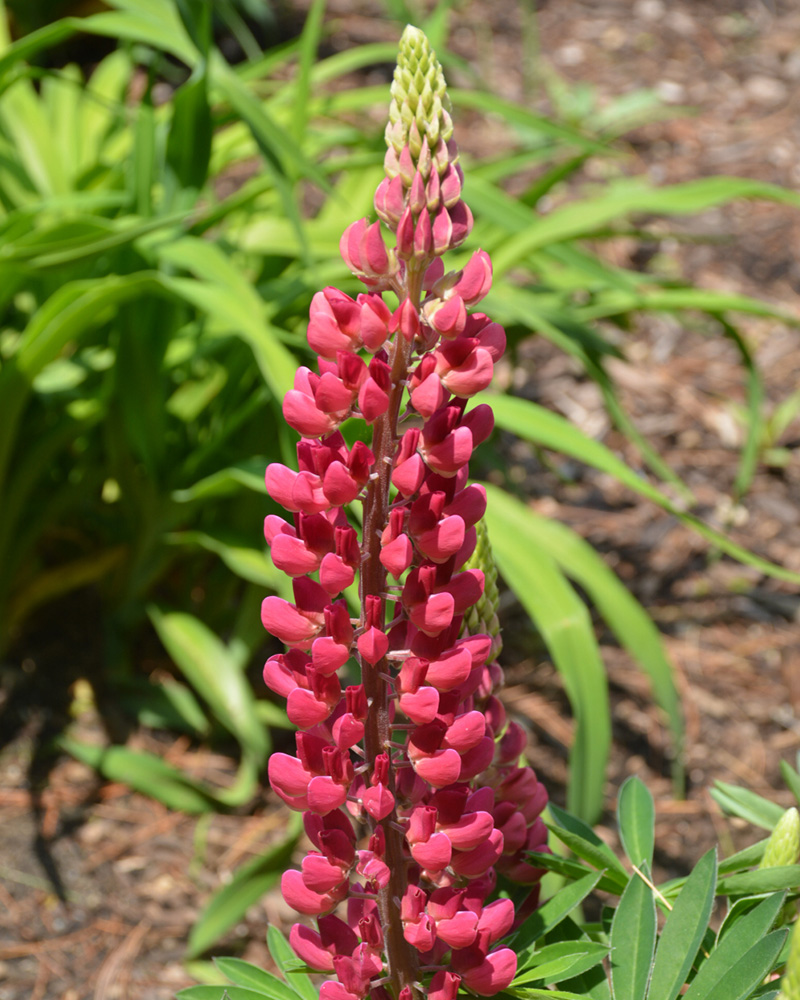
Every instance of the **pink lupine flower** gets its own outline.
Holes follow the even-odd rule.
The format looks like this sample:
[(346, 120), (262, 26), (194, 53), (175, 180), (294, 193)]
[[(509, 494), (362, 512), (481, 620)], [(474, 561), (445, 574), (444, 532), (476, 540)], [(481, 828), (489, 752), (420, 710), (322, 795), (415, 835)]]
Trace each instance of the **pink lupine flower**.
[[(297, 472), (276, 462), (265, 471), (266, 491), (291, 517), (267, 516), (263, 531), (275, 566), (292, 578), (293, 602), (271, 595), (262, 604), (262, 624), (289, 649), (269, 657), (263, 669), (266, 686), (286, 700), (288, 718), (296, 726), (295, 753), (277, 752), (269, 759), (269, 780), (278, 797), (302, 815), (312, 850), (280, 880), (284, 898), (299, 914), (316, 919), (316, 928), (297, 923), (289, 940), (299, 959), (330, 978), (320, 986), (320, 1000), (422, 1000), (454, 1000), (461, 986), (486, 997), (507, 988), (516, 973), (516, 955), (501, 943), (515, 921), (511, 900), (493, 899), (498, 873), (535, 886), (542, 873), (527, 863), (528, 852), (546, 850), (546, 830), (540, 816), (548, 797), (531, 768), (519, 765), (527, 740), (494, 693), (502, 682), (497, 635), (473, 624), (493, 619), (483, 571), (473, 562), (487, 500), (483, 487), (469, 483), (469, 460), (494, 427), (490, 406), (468, 402), (488, 385), (505, 347), (505, 333), (488, 315), (471, 311), (491, 290), (490, 255), (477, 249), (461, 270), (448, 271), (442, 256), (465, 241), (472, 227), (441, 69), (422, 34), (411, 27), (404, 33), (386, 136), (385, 176), (374, 195), (378, 221), (356, 220), (343, 233), (339, 247), (345, 264), (367, 288), (354, 298), (329, 286), (311, 301), (307, 338), (317, 360), (299, 369), (282, 405), (286, 421), (299, 435)], [(371, 443), (347, 444), (340, 428), (347, 419), (371, 430)], [(358, 581), (360, 613), (351, 620), (347, 594)], [(360, 665), (360, 680), (343, 685), (338, 672)], [(364, 517), (355, 520), (349, 506), (361, 500)]]

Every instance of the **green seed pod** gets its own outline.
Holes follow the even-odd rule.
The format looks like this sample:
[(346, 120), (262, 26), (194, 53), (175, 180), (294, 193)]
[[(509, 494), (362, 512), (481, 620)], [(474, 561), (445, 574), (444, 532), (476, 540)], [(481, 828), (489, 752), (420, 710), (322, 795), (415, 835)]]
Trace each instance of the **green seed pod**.
[(478, 569), (483, 572), (485, 581), (483, 594), (477, 603), (465, 615), (464, 628), (467, 633), (472, 634), (484, 633), (492, 636), (493, 642), (491, 658), (495, 660), (502, 650), (502, 640), (498, 616), (499, 592), (497, 581), (498, 574), (492, 551), (487, 528), (483, 519), (476, 524), (477, 534), (477, 544), (473, 553), (463, 569)]
[(420, 29), (407, 25), (401, 38), (398, 59), (391, 88), (392, 98), (385, 138), (387, 145), (393, 148), (398, 157), (407, 145), (415, 163), (422, 149), (423, 140), (427, 138), (428, 149), (432, 152), (436, 149), (440, 138), (446, 143), (452, 138), (453, 126), (450, 114), (451, 106), (441, 65), (426, 36)]
[(759, 868), (764, 869), (795, 864), (800, 854), (800, 814), (796, 808), (792, 807), (785, 812), (775, 827), (769, 839)]
[(779, 1000), (800, 1000), (800, 922), (796, 922), (791, 935), (790, 948), (785, 971), (781, 984), (782, 992)]

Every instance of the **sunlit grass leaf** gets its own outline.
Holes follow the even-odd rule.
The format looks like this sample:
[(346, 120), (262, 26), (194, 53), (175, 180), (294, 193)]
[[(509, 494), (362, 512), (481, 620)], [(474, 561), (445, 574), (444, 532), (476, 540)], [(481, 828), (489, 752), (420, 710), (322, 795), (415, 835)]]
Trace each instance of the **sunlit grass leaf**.
[(568, 795), (569, 806), (576, 813), (590, 820), (598, 816), (602, 808), (605, 768), (610, 746), (610, 727), (606, 676), (587, 609), (550, 557), (539, 545), (529, 528), (524, 507), (519, 503), (517, 507), (503, 513), (488, 506), (486, 516), (495, 556), (502, 575), (517, 596), (541, 635), (562, 677), (576, 720), (575, 741), (570, 753), (571, 771)]
[(229, 569), (242, 579), (261, 585), (276, 593), (291, 594), (291, 584), (287, 585), (287, 576), (275, 568), (266, 551), (233, 543), (223, 538), (205, 532), (191, 531), (175, 532), (164, 537), (167, 544), (199, 546), (218, 555)]
[(228, 930), (237, 923), (251, 906), (276, 884), (287, 867), (302, 830), (302, 821), (300, 815), (292, 812), (285, 838), (263, 855), (247, 863), (237, 870), (231, 881), (214, 894), (190, 932), (186, 956), (193, 958), (203, 954)]
[(746, 915), (740, 918), (727, 933), (723, 934), (719, 942), (706, 960), (702, 964), (698, 972), (684, 996), (685, 1000), (705, 1000), (713, 989), (719, 984), (727, 971), (733, 968), (739, 958), (745, 955), (748, 948), (768, 933), (778, 915), (785, 899), (785, 893), (777, 892), (757, 905)]
[(716, 878), (716, 854), (713, 848), (703, 856), (692, 871), (676, 900), (663, 929), (656, 952), (650, 987), (650, 996), (659, 1000), (675, 1000), (685, 982), (707, 928), (715, 894)]
[(527, 531), (569, 577), (576, 581), (587, 593), (619, 641), (631, 654), (650, 677), (656, 701), (667, 714), (678, 760), (676, 767), (677, 777), (681, 777), (680, 757), (683, 735), (682, 711), (674, 681), (672, 667), (666, 656), (659, 632), (643, 608), (591, 546), (571, 529), (555, 520), (543, 517), (527, 506), (523, 509), (519, 502), (497, 487), (485, 483), (489, 508), (497, 510), (501, 519), (517, 516), (518, 520), (525, 519)]
[(188, 614), (177, 612), (166, 613), (152, 605), (147, 609), (152, 622), (165, 648), (180, 669), (219, 720), (257, 760), (264, 760), (269, 747), (267, 733), (255, 713), (253, 693), (240, 666), (220, 639), (198, 619)]
[(651, 214), (687, 214), (699, 212), (736, 198), (761, 198), (800, 207), (800, 195), (778, 186), (747, 179), (721, 176), (692, 181), (667, 187), (655, 188), (644, 182), (627, 179), (606, 186), (601, 197), (580, 199), (541, 217), (525, 231), (509, 238), (493, 255), (494, 273), (500, 275), (524, 260), (531, 252), (549, 244), (587, 236), (612, 221), (636, 212)]
[(625, 851), (632, 864), (638, 867), (645, 863), (649, 868), (653, 862), (655, 812), (653, 798), (649, 790), (637, 776), (633, 775), (624, 782), (620, 789), (617, 807), (617, 814), (620, 837)]
[(743, 563), (755, 567), (768, 576), (790, 582), (800, 582), (800, 575), (790, 571), (756, 555), (734, 542), (722, 533), (710, 527), (694, 515), (683, 511), (661, 491), (639, 476), (602, 444), (586, 436), (563, 417), (533, 402), (515, 397), (484, 394), (479, 399), (490, 403), (494, 411), (496, 425), (543, 447), (566, 454), (593, 467), (612, 475), (625, 485), (653, 502), (691, 528), (726, 554)]
[(253, 457), (213, 473), (189, 487), (173, 491), (172, 498), (175, 502), (185, 503), (197, 500), (211, 499), (236, 493), (242, 486), (266, 496), (264, 481), (264, 472), (268, 461), (260, 457)]
[(215, 810), (216, 804), (214, 798), (198, 784), (157, 757), (120, 746), (103, 747), (90, 745), (64, 736), (59, 742), (60, 747), (82, 762), (98, 771), (108, 780), (121, 782), (138, 791), (156, 799), (173, 809), (190, 813), (202, 813)]
[[(611, 965), (610, 976), (614, 1000), (644, 1000), (651, 973), (657, 930), (656, 910), (653, 892), (643, 879), (634, 873), (621, 897), (613, 918), (610, 941), (611, 947)], [(649, 876), (649, 868), (644, 865), (644, 874)]]

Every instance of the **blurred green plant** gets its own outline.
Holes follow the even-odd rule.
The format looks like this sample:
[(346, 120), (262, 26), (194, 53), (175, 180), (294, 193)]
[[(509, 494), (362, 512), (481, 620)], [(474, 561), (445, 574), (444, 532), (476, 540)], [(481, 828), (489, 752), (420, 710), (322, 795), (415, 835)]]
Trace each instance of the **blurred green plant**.
[[(228, 789), (210, 788), (145, 752), (61, 741), (74, 755), (178, 808), (201, 811), (245, 803), (253, 795), (281, 711), (253, 693), (244, 670), (264, 641), (254, 610), (261, 595), (284, 585), (252, 535), (253, 520), (271, 507), (263, 492), (263, 468), (270, 460), (293, 460), (279, 405), (301, 357), (309, 298), (321, 282), (358, 290), (337, 254), (338, 236), (352, 217), (372, 213), (369, 195), (381, 173), (382, 140), (368, 111), (385, 100), (386, 86), (351, 86), (352, 74), (394, 60), (394, 44), (370, 44), (318, 59), (325, 3), (315, 0), (299, 38), (230, 65), (214, 42), (209, 5), (196, 0), (114, 0), (107, 11), (50, 23), (12, 43), (0, 15), (0, 261), (2, 265), (0, 364), (0, 641), (6, 649), (60, 596), (92, 584), (102, 596), (103, 665), (125, 708), (147, 724), (182, 729), (199, 738), (232, 736), (241, 748), (241, 770)], [(652, 108), (650, 99), (624, 103), (596, 121), (583, 97), (552, 120), (492, 94), (476, 79), (476, 89), (452, 91), (455, 106), (495, 117), (508, 128), (509, 149), (470, 168), (469, 200), (477, 218), (473, 243), (491, 250), (497, 268), (488, 310), (506, 325), (512, 348), (531, 334), (545, 337), (570, 356), (599, 387), (612, 423), (638, 448), (644, 468), (635, 472), (605, 446), (538, 404), (510, 396), (492, 398), (499, 427), (608, 473), (702, 534), (718, 550), (785, 581), (799, 578), (736, 544), (692, 514), (693, 494), (644, 438), (622, 405), (606, 363), (623, 355), (634, 317), (643, 311), (693, 316), (708, 333), (728, 337), (740, 354), (747, 401), (736, 497), (744, 496), (757, 466), (766, 432), (773, 452), (797, 405), (789, 401), (766, 422), (760, 373), (735, 317), (747, 313), (797, 325), (795, 317), (747, 296), (712, 292), (611, 265), (586, 246), (630, 230), (631, 217), (693, 213), (746, 196), (799, 205), (800, 195), (753, 181), (720, 176), (660, 189), (631, 178), (580, 188), (580, 170), (588, 159), (619, 160), (618, 134)], [(541, 520), (521, 501), (493, 487), (489, 526), (502, 574), (523, 603), (563, 679), (578, 725), (571, 757), (569, 807), (586, 820), (599, 814), (610, 735), (607, 682), (591, 617), (574, 581), (648, 676), (674, 736), (676, 780), (680, 781), (681, 714), (669, 664), (654, 624), (591, 547), (566, 527)], [(34, 61), (80, 31), (109, 38), (118, 46), (87, 75), (77, 66), (41, 70)], [(134, 640), (150, 621), (180, 676), (152, 685), (134, 669)], [(448, 4), (440, 4), (424, 27), (441, 49), (446, 36)], [(570, 183), (574, 197), (544, 214), (542, 201)], [(614, 342), (594, 325), (599, 318), (618, 329)], [(505, 190), (511, 180), (524, 189), (516, 199)], [(464, 67), (443, 49), (445, 65)]]

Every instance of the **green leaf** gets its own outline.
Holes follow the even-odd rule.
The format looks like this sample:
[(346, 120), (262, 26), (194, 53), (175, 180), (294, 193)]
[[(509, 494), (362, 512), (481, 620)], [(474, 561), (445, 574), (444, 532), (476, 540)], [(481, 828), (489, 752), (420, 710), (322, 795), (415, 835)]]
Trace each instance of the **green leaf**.
[(734, 924), (728, 932), (723, 934), (719, 942), (709, 957), (702, 965), (685, 995), (683, 1000), (704, 1000), (715, 986), (746, 952), (749, 947), (767, 934), (779, 913), (785, 899), (785, 894), (778, 892), (764, 900)]
[(786, 865), (733, 874), (719, 880), (717, 891), (718, 895), (747, 895), (771, 892), (778, 892), (784, 889), (794, 890), (800, 888), (800, 865)]
[(790, 791), (794, 794), (799, 806), (800, 804), (800, 775), (786, 760), (781, 760), (780, 763), (781, 774)]
[[(674, 682), (672, 666), (666, 656), (659, 632), (646, 612), (589, 543), (569, 528), (526, 507), (526, 519), (529, 532), (540, 546), (556, 561), (561, 569), (585, 590), (622, 645), (629, 651), (650, 677), (657, 702), (667, 714), (677, 754), (681, 751), (683, 736), (682, 710)], [(486, 482), (488, 509), (496, 511), (501, 518), (513, 516), (513, 509), (520, 505), (504, 491)]]
[(212, 118), (209, 103), (206, 72), (193, 76), (176, 90), (172, 98), (172, 118), (167, 140), (166, 163), (173, 176), (177, 188), (196, 192), (202, 189), (207, 179), (212, 145)]
[(265, 496), (264, 476), (267, 460), (260, 457), (254, 457), (220, 470), (200, 480), (189, 487), (176, 490), (172, 493), (172, 499), (180, 503), (186, 503), (196, 500), (201, 500), (234, 494), (243, 487)]
[(495, 556), (503, 577), (516, 594), (544, 639), (556, 667), (561, 674), (576, 720), (575, 741), (570, 753), (571, 773), (568, 795), (570, 809), (590, 820), (596, 819), (602, 809), (605, 768), (610, 746), (610, 724), (606, 676), (586, 607), (550, 558), (538, 545), (529, 527), (526, 509), (520, 504), (510, 507), (512, 516), (488, 506), (486, 516)]
[(262, 1000), (265, 995), (263, 992), (236, 986), (200, 985), (189, 987), (179, 991), (175, 996), (180, 1000)]
[(304, 1000), (318, 1000), (319, 992), (306, 973), (293, 971), (297, 961), (297, 957), (285, 938), (276, 927), (269, 925), (267, 929), (267, 944), (273, 960), (280, 970), (285, 975), (295, 991)]
[(692, 1000), (744, 1000), (751, 995), (752, 990), (772, 971), (788, 933), (786, 929), (771, 933), (751, 947), (739, 958), (726, 968), (719, 967), (719, 975), (713, 983), (709, 983), (708, 988), (694, 994)]
[(686, 214), (701, 211), (736, 198), (757, 197), (800, 206), (800, 197), (795, 193), (777, 186), (740, 178), (719, 176), (656, 189), (646, 183), (629, 179), (606, 185), (600, 198), (581, 198), (537, 219), (528, 229), (509, 238), (493, 256), (494, 273), (498, 276), (520, 263), (533, 251), (550, 244), (587, 236), (612, 221), (636, 212), (650, 214)]
[(549, 900), (535, 911), (522, 925), (512, 940), (512, 944), (520, 959), (520, 967), (524, 967), (526, 961), (524, 957), (530, 946), (557, 925), (591, 893), (602, 877), (602, 873), (591, 873), (577, 881), (562, 888)]
[(580, 940), (573, 942), (559, 942), (547, 945), (537, 950), (522, 975), (515, 978), (512, 987), (516, 988), (529, 983), (542, 982), (546, 984), (557, 983), (581, 974), (598, 965), (608, 955), (608, 946), (587, 940)]
[(718, 870), (719, 875), (727, 874), (757, 865), (762, 859), (769, 838), (766, 838), (732, 855), (720, 862)]
[(304, 25), (300, 40), (300, 56), (293, 103), (294, 107), (292, 130), (295, 140), (301, 144), (305, 138), (308, 119), (308, 109), (311, 92), (311, 73), (321, 36), (326, 0), (313, 0)]
[(784, 811), (782, 807), (747, 789), (717, 780), (715, 786), (711, 791), (711, 795), (724, 812), (738, 816), (755, 825), (771, 831), (783, 815)]
[(597, 867), (610, 869), (609, 873), (612, 877), (616, 875), (621, 876), (623, 885), (627, 884), (629, 876), (622, 864), (608, 845), (584, 822), (579, 818), (570, 814), (551, 802), (548, 807), (551, 815), (558, 826), (551, 827), (559, 838), (568, 833), (570, 838), (568, 845), (575, 853)]
[(254, 695), (241, 668), (226, 646), (201, 622), (193, 616), (179, 612), (165, 613), (151, 605), (147, 612), (165, 648), (174, 661), (220, 721), (256, 759), (263, 762), (268, 750), (268, 743), (265, 731), (254, 710)]
[(298, 814), (292, 813), (289, 823), (286, 838), (273, 847), (269, 851), (238, 869), (230, 882), (214, 894), (190, 932), (186, 957), (195, 958), (206, 951), (231, 927), (239, 921), (249, 908), (260, 899), (279, 880), (282, 873), (287, 867), (302, 830), (302, 820)]
[(278, 1000), (297, 1000), (297, 995), (286, 982), (248, 962), (234, 958), (214, 958), (215, 965), (236, 985), (254, 989), (263, 995)]
[(566, 454), (617, 478), (621, 483), (649, 499), (680, 520), (725, 553), (745, 564), (754, 566), (767, 575), (794, 583), (800, 582), (800, 575), (776, 565), (750, 552), (706, 524), (694, 515), (682, 511), (664, 494), (646, 480), (639, 478), (628, 466), (601, 443), (587, 437), (564, 418), (530, 401), (508, 396), (500, 396), (484, 393), (475, 398), (492, 406), (496, 425), (543, 447)]
[(716, 880), (716, 854), (713, 848), (703, 856), (693, 870), (677, 898), (664, 926), (656, 953), (650, 988), (650, 996), (655, 1000), (675, 1000), (685, 981), (706, 931), (714, 899)]
[(120, 782), (163, 803), (172, 809), (190, 813), (202, 813), (215, 810), (214, 798), (198, 784), (159, 758), (147, 753), (134, 751), (122, 746), (103, 747), (90, 745), (63, 736), (58, 742), (59, 746), (78, 760), (101, 773), (107, 780)]
[(637, 867), (645, 863), (648, 867), (652, 866), (654, 846), (654, 834), (655, 812), (652, 795), (642, 781), (636, 776), (630, 776), (620, 788), (617, 809), (617, 814), (620, 836), (624, 849), (631, 863)]
[(275, 568), (269, 556), (268, 552), (231, 543), (219, 537), (200, 531), (173, 532), (163, 537), (166, 544), (199, 546), (218, 555), (229, 569), (242, 579), (264, 586), (275, 592), (283, 594), (287, 589), (285, 575)]
[[(656, 939), (657, 926), (655, 901), (652, 891), (643, 879), (634, 874), (623, 893), (613, 918), (611, 933), (611, 981), (614, 1000), (645, 1000), (651, 972)], [(649, 868), (645, 863), (644, 874), (649, 875)]]

